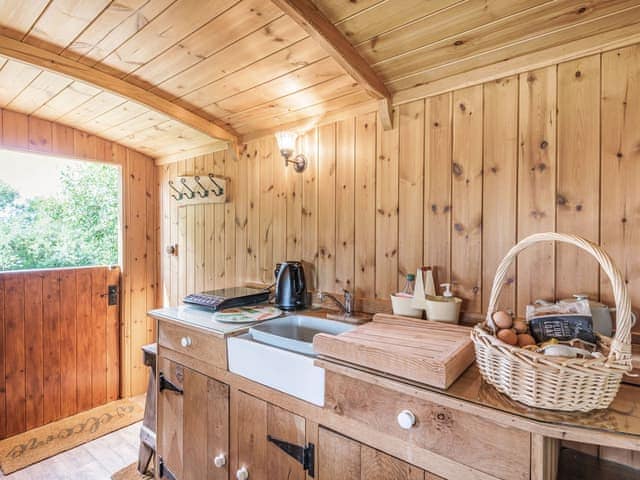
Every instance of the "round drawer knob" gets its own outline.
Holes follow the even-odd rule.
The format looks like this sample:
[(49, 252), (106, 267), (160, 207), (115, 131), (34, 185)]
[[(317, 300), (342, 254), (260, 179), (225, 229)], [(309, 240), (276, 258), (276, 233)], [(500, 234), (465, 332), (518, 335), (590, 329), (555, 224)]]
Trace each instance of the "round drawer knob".
[(239, 469), (236, 474), (236, 479), (239, 480), (247, 480), (249, 477), (249, 473), (245, 466)]
[(397, 417), (397, 421), (400, 427), (404, 429), (411, 429), (415, 425), (416, 421), (415, 415), (410, 411), (408, 410), (404, 410), (399, 413)]
[(182, 347), (186, 348), (192, 345), (192, 340), (190, 337), (186, 336), (181, 338), (181, 343)]
[(221, 468), (225, 466), (226, 464), (226, 458), (224, 454), (219, 454), (221, 455), (217, 455), (214, 459), (214, 464), (217, 468)]

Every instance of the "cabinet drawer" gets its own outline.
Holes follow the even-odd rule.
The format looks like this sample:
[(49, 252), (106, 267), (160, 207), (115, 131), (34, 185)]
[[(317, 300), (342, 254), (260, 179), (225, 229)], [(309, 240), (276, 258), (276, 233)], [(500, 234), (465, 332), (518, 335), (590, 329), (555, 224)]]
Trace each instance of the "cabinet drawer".
[[(394, 436), (410, 443), (496, 477), (512, 480), (529, 478), (530, 464), (530, 436), (527, 432), (497, 425), (489, 420), (418, 398), (350, 377), (326, 371), (325, 408), (332, 409), (335, 413), (360, 422), (385, 434)], [(397, 416), (406, 409), (415, 417), (415, 423), (408, 429), (401, 428)]]
[(226, 342), (225, 338), (168, 322), (159, 321), (158, 334), (159, 344), (163, 347), (191, 356), (221, 369), (227, 369), (227, 361)]

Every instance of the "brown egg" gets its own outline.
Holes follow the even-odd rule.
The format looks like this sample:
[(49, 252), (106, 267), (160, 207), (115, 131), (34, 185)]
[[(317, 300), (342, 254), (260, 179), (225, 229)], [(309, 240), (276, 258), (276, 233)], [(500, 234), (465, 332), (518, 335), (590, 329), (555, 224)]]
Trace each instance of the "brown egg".
[(498, 330), (497, 336), (499, 339), (508, 344), (512, 345), (516, 345), (518, 342), (518, 337), (514, 331), (510, 329), (503, 329), (499, 331)]
[(513, 322), (510, 314), (504, 311), (498, 311), (493, 314), (493, 320), (497, 327), (501, 329), (506, 329), (511, 328)]
[(528, 330), (528, 326), (526, 322), (521, 319), (517, 319), (513, 321), (513, 327), (518, 334), (526, 333)]
[(520, 347), (530, 346), (531, 345), (535, 345), (536, 343), (535, 339), (530, 335), (526, 333), (522, 333), (518, 335), (517, 336), (517, 342)]

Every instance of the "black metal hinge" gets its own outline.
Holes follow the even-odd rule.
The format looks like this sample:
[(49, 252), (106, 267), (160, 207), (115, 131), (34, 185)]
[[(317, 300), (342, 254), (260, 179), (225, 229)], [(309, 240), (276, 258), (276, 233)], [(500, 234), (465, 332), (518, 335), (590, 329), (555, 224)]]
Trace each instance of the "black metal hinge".
[(310, 477), (314, 477), (314, 444), (310, 443), (305, 447), (293, 444), (274, 438), (267, 434), (267, 440), (275, 444), (279, 448), (297, 461), (302, 464), (304, 470), (307, 471)]
[(162, 372), (160, 372), (159, 377), (159, 391), (161, 392), (164, 390), (168, 390), (176, 393), (180, 395), (184, 394), (183, 390), (178, 387), (166, 378)]
[(164, 463), (163, 459), (161, 457), (159, 460), (159, 478), (164, 478), (168, 480), (177, 480), (175, 476), (168, 468)]

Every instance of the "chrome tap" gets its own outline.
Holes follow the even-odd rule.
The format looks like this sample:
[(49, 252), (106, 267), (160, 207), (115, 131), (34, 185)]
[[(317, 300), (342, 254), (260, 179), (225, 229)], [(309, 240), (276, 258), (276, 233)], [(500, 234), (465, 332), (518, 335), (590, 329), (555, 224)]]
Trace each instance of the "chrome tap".
[(353, 294), (344, 288), (344, 304), (333, 295), (329, 293), (325, 292), (319, 292), (319, 301), (322, 303), (327, 298), (331, 299), (341, 310), (345, 316), (351, 316), (353, 311)]

